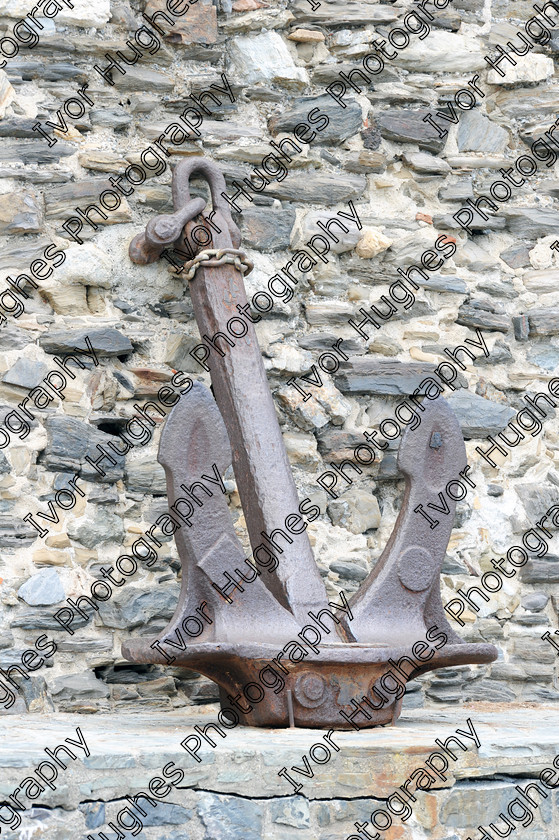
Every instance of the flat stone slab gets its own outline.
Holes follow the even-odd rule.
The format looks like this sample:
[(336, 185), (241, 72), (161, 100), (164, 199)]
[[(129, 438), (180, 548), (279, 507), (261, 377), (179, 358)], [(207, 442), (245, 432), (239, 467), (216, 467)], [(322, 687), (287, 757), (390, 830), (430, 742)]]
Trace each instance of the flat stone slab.
[[(217, 722), (218, 705), (213, 704), (172, 713), (150, 712), (86, 716), (73, 714), (29, 715), (5, 715), (0, 718), (0, 793), (11, 791), (28, 770), (47, 758), (44, 747), (52, 749), (69, 737), (77, 740), (76, 727), (80, 728), (92, 755), (75, 763), (64, 774), (64, 783), (72, 790), (95, 789), (97, 799), (115, 795), (115, 785), (122, 796), (138, 788), (167, 762), (173, 760), (188, 772), (188, 783), (223, 793), (244, 793), (249, 778), (252, 797), (272, 797), (289, 793), (289, 787), (276, 773), (284, 766), (303, 766), (302, 757), (314, 743), (324, 742), (322, 729), (263, 729), (238, 726), (228, 730), (225, 740), (213, 731), (216, 749), (203, 742), (198, 762), (179, 745), (195, 727)], [(445, 740), (460, 728), (468, 732), (467, 718), (471, 720), (481, 743), (477, 751), (472, 740), (461, 739), (470, 746), (454, 763), (448, 785), (441, 782), (433, 787), (447, 787), (455, 780), (489, 778), (497, 774), (534, 777), (559, 754), (559, 708), (554, 706), (475, 703), (430, 709), (404, 710), (396, 725), (357, 731), (336, 731), (331, 737), (340, 748), (326, 765), (314, 765), (314, 779), (299, 778), (309, 799), (370, 796), (385, 797), (434, 751), (439, 750), (434, 739)], [(109, 775), (114, 777), (106, 789), (99, 783)], [(237, 779), (232, 769), (235, 765), (244, 769)], [(84, 756), (83, 750), (76, 749), (78, 757)]]

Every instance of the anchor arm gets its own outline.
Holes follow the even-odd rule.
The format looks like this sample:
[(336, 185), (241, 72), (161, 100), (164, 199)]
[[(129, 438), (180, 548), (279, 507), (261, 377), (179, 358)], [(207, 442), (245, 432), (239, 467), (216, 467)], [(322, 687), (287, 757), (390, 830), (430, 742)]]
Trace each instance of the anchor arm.
[[(391, 645), (413, 642), (423, 638), (426, 629), (435, 623), (448, 634), (450, 642), (461, 643), (461, 639), (449, 625), (442, 607), (439, 577), (453, 525), (456, 501), (445, 495), (445, 488), (467, 464), (465, 448), (459, 424), (448, 403), (440, 397), (433, 401), (423, 401), (420, 426), (413, 430), (408, 427), (402, 435), (397, 463), (407, 479), (401, 509), (392, 533), (376, 566), (349, 603), (354, 615), (350, 628), (359, 642), (383, 642)], [(439, 493), (443, 494), (445, 513), (437, 514), (438, 524), (434, 528), (414, 509), (428, 498), (441, 505)]]

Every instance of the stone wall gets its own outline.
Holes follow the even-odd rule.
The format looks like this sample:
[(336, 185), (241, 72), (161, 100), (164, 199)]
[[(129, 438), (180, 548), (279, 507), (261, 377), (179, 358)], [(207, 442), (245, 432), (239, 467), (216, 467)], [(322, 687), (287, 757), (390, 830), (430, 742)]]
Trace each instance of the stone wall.
[[(404, 482), (396, 467), (397, 439), (349, 485), (339, 480), (336, 500), (316, 482), (322, 472), (341, 462), (445, 357), (444, 352), (481, 333), (489, 349), (460, 373), (462, 389), (446, 393), (462, 424), (474, 488), (458, 506), (441, 582), (445, 602), (463, 585), (472, 586), (559, 499), (558, 424), (551, 411), (538, 435), (529, 434), (492, 468), (476, 451), (513, 419), (527, 396), (546, 390), (559, 361), (559, 267), (552, 247), (559, 218), (554, 156), (543, 154), (537, 172), (467, 233), (454, 217), (467, 201), (483, 193), (554, 122), (559, 95), (553, 62), (559, 39), (551, 28), (549, 42), (504, 65), (505, 78), (483, 60), (516, 36), (533, 11), (527, 2), (456, 0), (432, 14), (431, 33), (419, 33), (367, 83), (354, 74), (342, 107), (325, 89), (369, 55), (372, 41), (403, 25), (412, 4), (360, 2), (262, 2), (258, 0), (197, 0), (158, 50), (113, 73), (112, 86), (97, 72), (118, 49), (132, 61), (129, 42), (143, 21), (137, 0), (78, 0), (44, 23), (39, 44), (9, 59), (1, 75), (0, 218), (2, 291), (55, 243), (66, 261), (53, 248), (35, 269), (43, 278), (24, 286), (24, 313), (7, 293), (0, 294), (0, 397), (4, 447), (0, 456), (1, 668), (16, 664), (42, 633), (59, 647), (29, 679), (11, 712), (169, 709), (216, 699), (214, 684), (184, 670), (130, 665), (119, 654), (123, 637), (157, 634), (174, 611), (179, 590), (177, 553), (169, 537), (150, 571), (143, 567), (87, 622), (76, 622), (71, 636), (52, 617), (67, 599), (88, 593), (101, 569), (130, 547), (166, 508), (165, 480), (155, 455), (162, 417), (149, 444), (136, 446), (102, 476), (88, 463), (98, 443), (114, 442), (136, 410), (180, 370), (209, 384), (208, 376), (189, 353), (199, 339), (188, 292), (166, 262), (141, 267), (128, 261), (128, 242), (157, 214), (171, 210), (170, 169), (151, 176), (93, 228), (84, 221), (79, 245), (61, 225), (89, 204), (157, 138), (201, 92), (228, 79), (233, 94), (210, 102), (199, 133), (168, 146), (171, 163), (192, 155), (205, 155), (221, 164), (228, 183), (248, 177), (277, 142), (316, 108), (330, 120), (289, 164), (289, 176), (271, 182), (235, 215), (254, 271), (245, 281), (250, 298), (327, 220), (353, 203), (363, 227), (349, 225), (335, 249), (296, 284), (293, 300), (278, 301), (256, 328), (300, 498), (309, 497), (322, 511), (309, 529), (317, 561), (332, 595), (341, 588), (352, 594), (374, 565), (391, 533), (401, 502)], [(558, 549), (552, 540), (546, 556), (534, 556), (477, 612), (464, 611), (464, 639), (496, 643), (502, 654), (494, 665), (447, 669), (410, 685), (407, 706), (477, 700), (555, 701), (555, 650), (540, 637), (557, 624)], [(457, 251), (419, 281), (416, 302), (363, 336), (347, 322), (381, 297), (444, 233)], [(98, 361), (76, 371), (60, 399), (32, 397), (30, 430), (11, 411), (57, 367), (55, 357), (85, 349), (87, 335)], [(350, 358), (332, 377), (321, 371), (322, 388), (297, 380), (312, 396), (307, 401), (288, 380), (305, 374), (339, 337)], [(29, 10), (21, 0), (0, 0), (1, 22), (8, 35)], [(456, 123), (440, 117), (472, 79), (480, 90), (470, 111), (454, 105)], [(64, 102), (77, 114), (76, 91), (85, 84), (93, 104), (78, 118), (58, 114)], [(243, 518), (233, 476), (227, 476), (231, 510), (243, 540)], [(76, 474), (75, 506), (60, 492)], [(40, 537), (27, 515), (48, 532)], [(149, 0), (147, 14), (165, 8)], [(37, 519), (40, 511), (60, 521)], [(440, 129), (422, 119), (430, 113)]]

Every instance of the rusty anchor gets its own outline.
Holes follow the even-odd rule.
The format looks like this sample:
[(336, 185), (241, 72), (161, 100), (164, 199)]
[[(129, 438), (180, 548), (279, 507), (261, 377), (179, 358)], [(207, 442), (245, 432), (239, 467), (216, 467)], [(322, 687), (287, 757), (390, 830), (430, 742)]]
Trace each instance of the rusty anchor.
[[(262, 544), (277, 563), (248, 562), (232, 523), (225, 496), (220, 491), (205, 497), (198, 515), (174, 534), (182, 568), (181, 593), (173, 619), (156, 640), (128, 640), (122, 647), (123, 656), (131, 662), (165, 664), (169, 661), (155, 644), (164, 639), (173, 640), (174, 666), (192, 667), (219, 684), (222, 708), (249, 683), (255, 685), (266, 666), (282, 667), (284, 691), (266, 691), (261, 703), (254, 701), (239, 717), (248, 726), (350, 728), (340, 712), (348, 709), (353, 698), (369, 697), (394, 660), (410, 656), (415, 643), (423, 641), (434, 624), (447, 640), (426, 663), (413, 660), (406, 681), (435, 668), (494, 661), (498, 656), (494, 645), (465, 643), (448, 624), (441, 601), (439, 577), (451, 531), (456, 502), (449, 501), (450, 513), (435, 531), (412, 510), (426, 496), (437, 495), (466, 465), (466, 452), (458, 421), (443, 398), (423, 403), (421, 426), (403, 433), (397, 462), (407, 481), (401, 509), (391, 536), (377, 564), (349, 602), (349, 610), (337, 610), (329, 601), (305, 530), (285, 538), (285, 518), (297, 513), (299, 502), (252, 321), (244, 317), (246, 332), (207, 359), (214, 395), (198, 381), (173, 407), (161, 436), (158, 459), (165, 469), (169, 506), (175, 508), (180, 497), (216, 465), (222, 475), (232, 463), (254, 557), (262, 559)], [(201, 157), (178, 163), (173, 174), (174, 214), (155, 218), (130, 244), (130, 259), (142, 265), (157, 260), (166, 246), (177, 245), (198, 224), (208, 224), (200, 214), (206, 202), (190, 197), (190, 176), (200, 172), (209, 182), (213, 207), (212, 248), (200, 250), (182, 274), (188, 278), (195, 316), (201, 336), (226, 335), (225, 326), (247, 303), (242, 274), (251, 267), (240, 249), (240, 233), (223, 198), (225, 179), (216, 164)], [(312, 615), (323, 619), (322, 641), (309, 658), (277, 654), (297, 637)], [(360, 728), (396, 722), (403, 701), (392, 696), (359, 721)], [(202, 605), (210, 619), (194, 638), (186, 623)], [(232, 582), (226, 600), (215, 587), (225, 592), (224, 579)]]

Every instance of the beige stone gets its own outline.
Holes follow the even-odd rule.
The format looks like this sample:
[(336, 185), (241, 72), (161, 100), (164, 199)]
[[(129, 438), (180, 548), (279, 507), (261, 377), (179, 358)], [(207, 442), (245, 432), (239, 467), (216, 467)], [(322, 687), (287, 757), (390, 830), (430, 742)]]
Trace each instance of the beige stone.
[(526, 272), (522, 279), (524, 285), (527, 290), (539, 294), (545, 294), (559, 291), (559, 268), (550, 268), (546, 270), (536, 270)]
[(46, 538), (45, 543), (48, 547), (55, 548), (69, 548), (71, 545), (68, 535), (65, 533), (61, 533), (59, 534), (53, 535)]
[(111, 172), (111, 173), (122, 172), (128, 166), (128, 161), (110, 152), (106, 152), (99, 150), (92, 150), (78, 154), (78, 160), (81, 166), (92, 171)]
[(86, 139), (83, 134), (72, 125), (68, 123), (65, 131), (60, 131), (59, 129), (55, 129), (53, 133), (57, 138), (68, 141), (82, 142)]
[(361, 534), (366, 530), (378, 528), (381, 522), (381, 516), (377, 498), (369, 492), (352, 488), (340, 498), (331, 501), (328, 505), (328, 512), (334, 524), (345, 528), (354, 534)]
[(35, 565), (40, 566), (62, 566), (70, 564), (70, 556), (69, 552), (52, 550), (41, 548), (33, 553), (32, 558)]
[(44, 295), (56, 313), (62, 315), (73, 315), (77, 312), (87, 311), (87, 300), (86, 289), (82, 286), (74, 285), (72, 286), (54, 286), (50, 289), (44, 289)]
[(364, 229), (361, 238), (357, 244), (355, 250), (358, 256), (369, 259), (386, 250), (393, 244), (394, 241), (385, 236), (379, 228), (368, 227)]
[(325, 37), (323, 33), (315, 30), (301, 29), (297, 29), (288, 35), (288, 39), (300, 43), (316, 43), (324, 41)]
[(301, 433), (288, 432), (283, 434), (283, 438), (290, 463), (297, 464), (309, 468), (316, 468), (320, 461), (320, 457), (318, 453), (316, 438), (312, 435), (308, 435)]
[(302, 395), (292, 387), (284, 387), (277, 392), (277, 396), (280, 404), (293, 418), (296, 418), (297, 425), (305, 429), (321, 428), (327, 425), (329, 421), (328, 415), (316, 401), (312, 399), (305, 401)]
[(15, 100), (15, 92), (9, 81), (6, 73), (2, 70), (0, 70), (0, 118), (3, 118), (9, 105)]
[(81, 548), (76, 547), (74, 550), (74, 555), (75, 559), (81, 566), (85, 566), (89, 563), (98, 560), (98, 554), (96, 550), (92, 550)]

